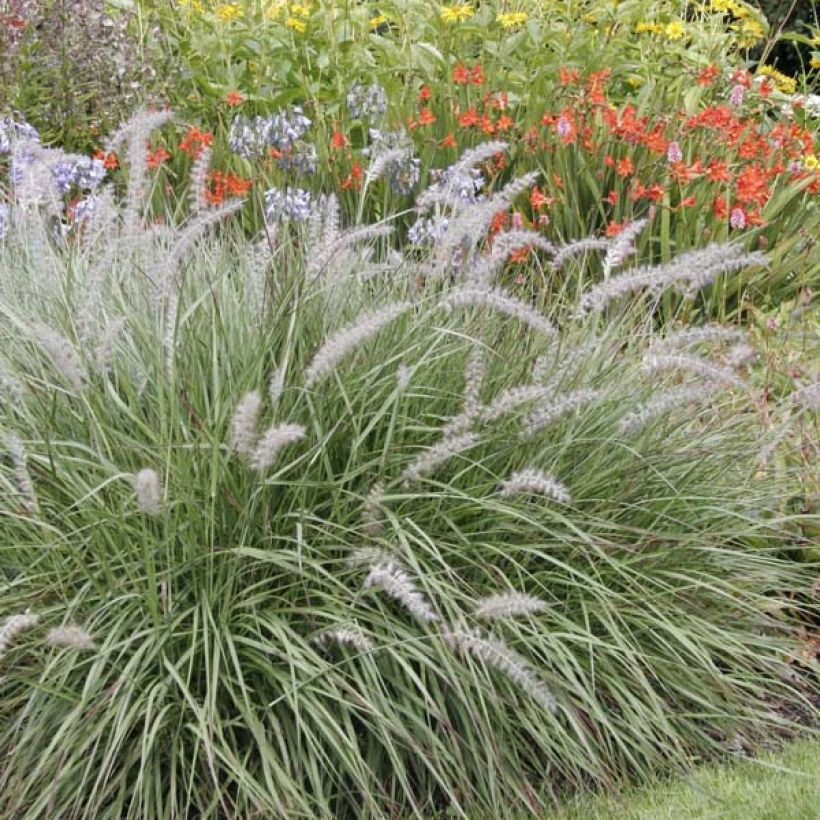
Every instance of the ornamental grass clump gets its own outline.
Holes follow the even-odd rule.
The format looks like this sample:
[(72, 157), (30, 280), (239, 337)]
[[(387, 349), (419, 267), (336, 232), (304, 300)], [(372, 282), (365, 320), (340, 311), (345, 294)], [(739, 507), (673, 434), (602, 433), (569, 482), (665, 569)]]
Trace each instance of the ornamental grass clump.
[[(17, 388), (0, 392), (0, 619), (0, 815), (12, 817), (320, 817), (544, 814), (556, 791), (643, 777), (715, 752), (737, 731), (752, 739), (782, 722), (769, 707), (779, 698), (798, 698), (790, 679), (788, 623), (775, 617), (809, 593), (812, 573), (789, 559), (795, 515), (780, 520), (781, 492), (766, 475), (755, 476), (759, 436), (750, 389), (688, 367), (646, 372), (642, 358), (659, 338), (626, 308), (607, 319), (568, 308), (545, 316), (528, 300), (472, 276), (481, 254), (465, 256), (450, 278), (424, 279), (430, 261), (412, 256), (383, 279), (343, 278), (344, 299), (327, 299), (327, 277), (308, 274), (316, 248), (302, 244), (297, 233), (280, 235), (261, 270), (249, 244), (228, 229), (208, 239), (183, 226), (156, 230), (139, 206), (130, 231), (116, 208), (107, 242), (44, 245), (49, 255), (32, 255), (18, 214), (0, 249), (0, 374)], [(641, 425), (623, 422), (682, 381), (709, 385), (707, 414), (669, 403)], [(76, 390), (54, 354), (17, 330), (37, 322), (67, 341), (83, 369)], [(668, 348), (708, 361), (723, 337)], [(98, 332), (124, 320), (124, 328), (97, 368)], [(91, 280), (95, 293), (90, 335), (81, 334)], [(249, 295), (248, 278), (260, 277), (266, 301)], [(155, 270), (169, 271), (169, 287), (156, 287)]]

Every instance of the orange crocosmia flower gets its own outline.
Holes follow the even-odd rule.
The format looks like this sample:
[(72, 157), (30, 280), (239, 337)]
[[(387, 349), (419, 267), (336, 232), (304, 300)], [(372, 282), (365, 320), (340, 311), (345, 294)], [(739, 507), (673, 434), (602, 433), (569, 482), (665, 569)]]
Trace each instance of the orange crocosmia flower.
[(752, 77), (751, 73), (739, 67), (733, 74), (731, 78), (731, 83), (741, 85), (747, 89), (751, 88), (752, 82)]
[(106, 153), (104, 150), (98, 150), (93, 157), (98, 160), (102, 160), (104, 168), (111, 170), (116, 170), (119, 166), (118, 158), (115, 153), (111, 152)]
[(238, 197), (246, 195), (252, 187), (253, 183), (251, 179), (246, 179), (231, 173), (226, 174), (226, 184), (228, 192), (231, 196)]
[(561, 86), (565, 86), (577, 83), (579, 79), (580, 74), (577, 69), (568, 69), (562, 66), (563, 67), (559, 67), (559, 83)]
[(616, 163), (615, 159), (610, 155), (609, 154), (605, 155), (604, 160), (605, 164), (609, 167), (615, 167)]
[(418, 120), (418, 124), (423, 126), (432, 124), (436, 122), (437, 118), (430, 110), (429, 107), (425, 107), (420, 110)]
[(495, 126), (490, 117), (486, 113), (481, 115), (480, 123), (482, 132), (489, 135), (493, 135), (495, 132)]
[(564, 190), (564, 184), (561, 176), (554, 172), (553, 177), (553, 181), (556, 187), (560, 190)]
[(167, 150), (164, 146), (160, 146), (152, 151), (148, 151), (146, 163), (149, 169), (153, 169), (170, 159), (172, 155)]
[(726, 198), (718, 196), (714, 200), (712, 209), (715, 217), (719, 219), (725, 219), (729, 212), (728, 205)]
[(477, 86), (484, 85), (485, 79), (482, 66), (479, 64), (475, 64), (470, 71), (469, 80), (472, 85)]
[(458, 116), (458, 123), (460, 127), (473, 127), (479, 124), (479, 116), (475, 108), (472, 107)]
[(614, 206), (619, 200), (619, 195), (617, 191), (613, 190), (607, 195), (606, 199), (609, 203)]
[(349, 144), (348, 140), (344, 134), (339, 128), (335, 128), (332, 134), (330, 143), (333, 150), (337, 150), (345, 147)]
[(444, 137), (440, 142), (440, 146), (444, 148), (457, 148), (457, 142), (453, 133), (451, 132)]
[(694, 207), (696, 204), (696, 200), (694, 196), (689, 196), (681, 201), (680, 206), (682, 208)]
[(198, 158), (202, 153), (205, 147), (210, 146), (213, 141), (213, 135), (209, 132), (204, 132), (197, 128), (192, 126), (180, 143), (180, 149), (187, 153), (193, 158)]
[(496, 234), (505, 229), (508, 221), (508, 214), (503, 211), (499, 212), (493, 217), (489, 231), (490, 235)]
[(525, 262), (528, 258), (532, 250), (532, 246), (526, 245), (514, 251), (509, 258), (511, 263), (519, 264)]
[(606, 227), (606, 236), (610, 238), (616, 236), (623, 231), (627, 224), (627, 222), (619, 223), (615, 220), (611, 220)]
[(626, 157), (617, 162), (616, 172), (619, 176), (624, 177), (631, 175), (634, 171), (634, 166), (630, 157)]
[(712, 85), (719, 72), (719, 67), (715, 65), (710, 65), (699, 72), (697, 76), (697, 82), (699, 86), (706, 87)]
[(743, 169), (737, 179), (737, 200), (745, 205), (754, 204), (761, 207), (768, 201), (770, 194), (766, 169), (758, 165), (749, 165)]
[(351, 167), (351, 172), (345, 180), (341, 184), (341, 189), (346, 190), (351, 189), (360, 190), (363, 176), (363, 170), (361, 164), (354, 162)]
[(706, 170), (706, 175), (709, 180), (713, 182), (727, 182), (731, 180), (731, 175), (728, 169), (728, 163), (724, 160), (711, 160)]
[(655, 202), (661, 200), (663, 197), (665, 192), (663, 187), (657, 183), (650, 186), (646, 191), (646, 195), (650, 200)]
[(467, 68), (464, 64), (459, 62), (456, 65), (453, 70), (452, 77), (453, 82), (458, 85), (465, 85), (469, 83), (469, 72)]
[(496, 130), (499, 132), (507, 131), (514, 127), (515, 123), (513, 119), (506, 114), (502, 114), (496, 123)]
[(419, 96), (419, 101), (424, 102), (430, 99), (432, 95), (431, 89), (426, 84), (420, 89)]
[(492, 107), (498, 110), (502, 111), (506, 111), (508, 107), (509, 103), (509, 98), (507, 92), (501, 92), (492, 99)]
[(643, 137), (643, 143), (651, 153), (658, 155), (662, 155), (666, 153), (669, 145), (669, 143), (664, 134), (664, 128), (662, 124), (659, 124), (650, 132)]
[(774, 88), (769, 78), (765, 78), (760, 84), (758, 90), (759, 94), (765, 99), (769, 97), (773, 91)]
[(544, 207), (548, 207), (555, 202), (555, 198), (544, 195), (538, 186), (533, 186), (530, 195), (530, 203), (533, 210), (537, 211)]
[(244, 102), (244, 98), (242, 94), (237, 91), (233, 90), (228, 92), (226, 99), (227, 106), (235, 106), (240, 105)]

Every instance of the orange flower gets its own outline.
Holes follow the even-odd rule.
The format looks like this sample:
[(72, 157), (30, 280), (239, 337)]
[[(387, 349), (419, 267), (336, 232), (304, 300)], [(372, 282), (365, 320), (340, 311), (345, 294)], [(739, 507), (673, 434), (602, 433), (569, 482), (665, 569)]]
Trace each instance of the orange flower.
[(457, 143), (454, 135), (451, 131), (440, 143), (440, 146), (444, 148), (457, 148)]
[(469, 74), (468, 70), (464, 64), (459, 62), (456, 65), (453, 70), (452, 77), (453, 82), (458, 85), (465, 85), (469, 83)]
[(511, 263), (519, 264), (525, 262), (528, 258), (532, 250), (532, 246), (526, 245), (514, 251), (509, 258)]
[(634, 171), (634, 166), (630, 157), (625, 157), (617, 163), (616, 171), (619, 176), (624, 177), (631, 175)]
[(460, 127), (472, 127), (478, 125), (479, 121), (479, 117), (476, 108), (472, 107), (458, 116), (458, 123)]
[(568, 69), (562, 66), (563, 67), (559, 67), (559, 83), (561, 86), (565, 86), (576, 83), (579, 79), (580, 75), (578, 69)]
[(742, 170), (737, 180), (737, 200), (745, 205), (754, 204), (761, 207), (768, 201), (770, 195), (766, 170), (761, 165), (749, 165)]
[(95, 159), (103, 161), (104, 168), (111, 170), (116, 170), (119, 166), (118, 158), (115, 153), (111, 152), (106, 153), (102, 150), (98, 150), (94, 156)]
[(351, 189), (360, 190), (362, 182), (363, 174), (362, 166), (358, 163), (354, 162), (351, 168), (351, 172), (345, 180), (341, 184), (341, 189), (346, 190)]
[(541, 191), (538, 186), (533, 186), (530, 195), (530, 203), (533, 210), (537, 211), (544, 207), (548, 207), (555, 202), (555, 198), (546, 196)]
[(334, 129), (331, 138), (331, 149), (335, 151), (345, 147), (349, 144), (348, 140), (342, 131), (338, 127)]
[(147, 157), (147, 166), (149, 169), (153, 169), (170, 159), (172, 155), (168, 152), (164, 146), (160, 146), (153, 151), (149, 151)]
[(706, 87), (712, 85), (719, 72), (719, 67), (715, 65), (710, 65), (699, 72), (697, 76), (697, 82), (699, 86)]
[(475, 64), (470, 71), (470, 83), (475, 86), (479, 86), (484, 85), (485, 79), (482, 66), (479, 64)]
[(425, 107), (420, 110), (418, 120), (418, 124), (423, 126), (432, 124), (436, 122), (437, 118), (430, 110), (429, 107)]
[(240, 105), (244, 102), (244, 98), (242, 94), (237, 91), (233, 90), (228, 92), (226, 99), (226, 102), (229, 107)]
[(420, 90), (419, 95), (419, 101), (424, 102), (430, 99), (432, 95), (431, 90), (428, 85), (424, 85)]
[(606, 199), (609, 203), (609, 204), (614, 206), (619, 200), (619, 195), (617, 191), (613, 190), (607, 195)]
[(627, 224), (627, 222), (619, 223), (615, 220), (611, 220), (608, 224), (606, 228), (606, 236), (610, 238), (616, 236), (623, 231)]
[(723, 160), (712, 160), (707, 167), (706, 174), (707, 178), (713, 182), (728, 182), (731, 178), (727, 162)]
[(515, 124), (514, 120), (506, 114), (502, 114), (496, 123), (496, 130), (499, 132), (510, 130)]
[(717, 196), (714, 201), (712, 210), (715, 217), (719, 219), (725, 219), (728, 214), (728, 205), (727, 200), (723, 197)]
[(188, 132), (181, 141), (179, 147), (193, 158), (198, 158), (202, 153), (205, 147), (210, 146), (213, 140), (213, 135), (209, 132), (201, 132), (198, 128), (191, 126)]
[(480, 122), (482, 132), (489, 135), (493, 135), (495, 132), (495, 126), (492, 121), (490, 117), (486, 114), (482, 114)]

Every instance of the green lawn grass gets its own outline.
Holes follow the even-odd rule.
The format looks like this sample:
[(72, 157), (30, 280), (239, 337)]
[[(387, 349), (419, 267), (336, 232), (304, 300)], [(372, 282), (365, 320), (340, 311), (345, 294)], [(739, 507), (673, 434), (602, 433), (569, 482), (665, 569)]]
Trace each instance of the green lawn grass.
[(727, 765), (702, 767), (682, 779), (660, 783), (649, 788), (627, 792), (618, 796), (574, 802), (552, 816), (557, 820), (589, 820), (615, 818), (626, 820), (813, 820), (820, 817), (820, 743), (816, 738), (795, 743), (779, 754), (767, 754), (755, 759)]

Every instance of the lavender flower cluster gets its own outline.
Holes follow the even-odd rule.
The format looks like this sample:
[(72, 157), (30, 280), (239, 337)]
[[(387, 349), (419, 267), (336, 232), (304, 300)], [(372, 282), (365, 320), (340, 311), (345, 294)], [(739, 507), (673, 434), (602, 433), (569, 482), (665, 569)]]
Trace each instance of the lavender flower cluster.
[(59, 162), (53, 166), (52, 171), (55, 186), (59, 193), (65, 194), (73, 187), (92, 191), (96, 189), (105, 177), (106, 171), (102, 160), (85, 157), (76, 157)]
[(264, 195), (265, 203), (265, 218), (268, 223), (283, 222), (289, 220), (303, 222), (309, 219), (313, 211), (313, 201), (311, 193), (305, 190), (288, 186), (285, 190), (274, 188), (268, 190)]
[(356, 82), (348, 91), (346, 100), (349, 114), (354, 119), (365, 120), (373, 120), (385, 114), (387, 107), (387, 96), (384, 88), (375, 82), (366, 86)]
[(270, 148), (275, 148), (281, 151), (291, 151), (296, 143), (306, 134), (312, 123), (299, 106), (288, 109), (281, 109), (274, 114), (267, 117), (258, 116), (249, 118), (238, 115), (234, 117), (231, 123), (229, 135), (229, 143), (233, 152), (246, 159), (258, 159)]

